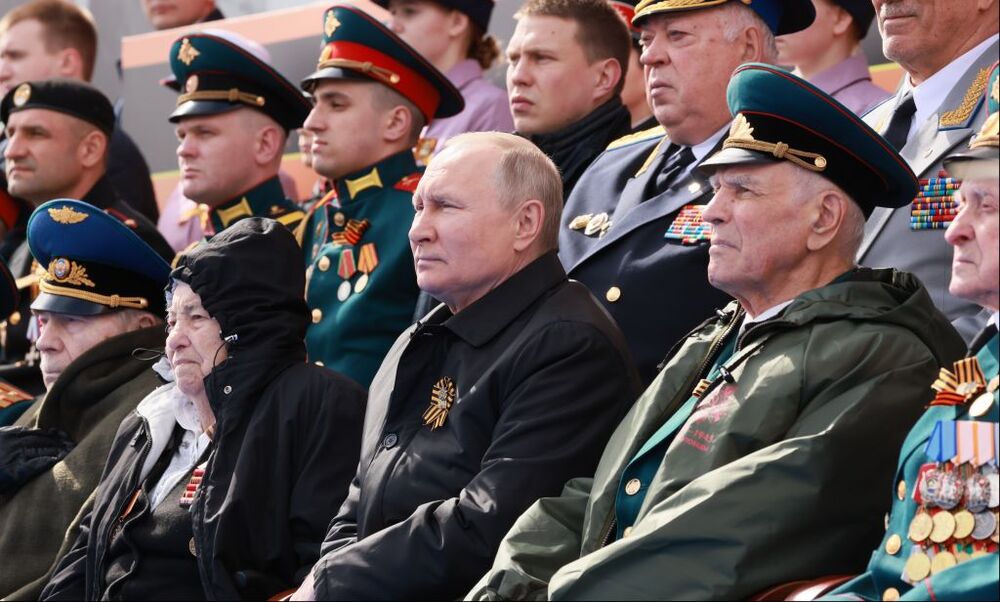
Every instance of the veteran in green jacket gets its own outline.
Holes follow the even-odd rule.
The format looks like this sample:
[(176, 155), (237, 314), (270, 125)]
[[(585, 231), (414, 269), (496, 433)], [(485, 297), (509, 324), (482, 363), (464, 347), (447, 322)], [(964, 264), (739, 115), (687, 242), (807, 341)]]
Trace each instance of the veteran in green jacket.
[(461, 95), (448, 79), (385, 26), (357, 8), (339, 4), (324, 12), (322, 50), (316, 70), (302, 82), (303, 89), (312, 94), (316, 102), (303, 127), (312, 134), (313, 170), (334, 182), (334, 190), (315, 205), (299, 233), (304, 247), (307, 273), (306, 296), (313, 320), (306, 337), (309, 359), (349, 376), (367, 388), (396, 337), (411, 325), (419, 292), (407, 233), (415, 215), (411, 198), (422, 173), (411, 152), (425, 123), (459, 113), (465, 105)]
[(31, 404), (14, 424), (0, 429), (0, 556), (5, 562), (0, 574), (0, 598), (7, 600), (36, 600), (59, 559), (75, 542), (81, 520), (90, 506), (114, 437), (123, 418), (162, 381), (151, 365), (163, 350), (165, 302), (163, 291), (171, 268), (147, 242), (117, 218), (87, 202), (59, 198), (39, 206), (28, 220), (27, 239), (33, 258), (46, 270), (39, 281), (39, 293), (30, 306), (40, 330), (37, 344), (46, 393)]
[(830, 599), (909, 600), (995, 600), (1000, 598), (1000, 568), (998, 514), (1000, 503), (998, 404), (1000, 345), (997, 330), (1000, 307), (1000, 131), (1000, 87), (996, 63), (986, 89), (987, 120), (967, 148), (944, 159), (947, 174), (963, 182), (955, 196), (960, 209), (946, 231), (946, 241), (955, 248), (949, 293), (987, 309), (991, 314), (988, 325), (974, 340), (966, 357), (942, 368), (932, 387), (935, 398), (904, 441), (891, 491), (892, 507), (881, 544), (872, 554), (866, 571), (832, 593)]
[(713, 227), (708, 274), (710, 282), (738, 299), (683, 339), (669, 354), (665, 367), (612, 436), (593, 478), (569, 481), (560, 497), (541, 499), (518, 520), (501, 545), (492, 569), (469, 594), (472, 599), (741, 599), (783, 582), (861, 569), (862, 554), (878, 540), (888, 502), (878, 486), (892, 475), (897, 448), (929, 399), (925, 384), (943, 363), (962, 355), (962, 341), (913, 276), (892, 270), (870, 270), (853, 264), (866, 216), (877, 205), (899, 206), (910, 201), (918, 183), (892, 148), (847, 109), (810, 84), (773, 66), (749, 63), (735, 70), (727, 98), (735, 119), (721, 151), (702, 164), (712, 172), (715, 194), (703, 216)]

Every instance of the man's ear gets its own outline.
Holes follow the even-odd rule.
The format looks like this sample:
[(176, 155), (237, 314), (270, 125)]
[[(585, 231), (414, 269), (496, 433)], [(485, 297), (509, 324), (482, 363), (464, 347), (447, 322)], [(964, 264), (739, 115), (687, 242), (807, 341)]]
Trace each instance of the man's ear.
[(521, 252), (531, 247), (540, 236), (545, 215), (544, 206), (540, 200), (531, 199), (522, 203), (517, 209), (513, 217), (514, 239), (514, 248), (515, 252)]
[(258, 165), (269, 165), (274, 161), (276, 156), (280, 156), (284, 149), (284, 144), (285, 138), (283, 130), (278, 126), (267, 125), (259, 130), (255, 138), (254, 145), (254, 152), (255, 160)]
[(814, 202), (811, 217), (810, 231), (806, 243), (809, 250), (815, 252), (827, 247), (837, 236), (843, 224), (847, 209), (846, 204), (852, 201), (836, 191), (828, 190), (820, 193), (820, 197)]
[(59, 77), (74, 79), (84, 80), (84, 68), (82, 55), (76, 48), (68, 47), (57, 52), (56, 61), (56, 72)]
[(854, 18), (844, 9), (838, 5), (831, 6), (837, 13), (832, 30), (835, 35), (841, 36), (849, 32), (854, 26)]
[(601, 102), (612, 95), (616, 87), (624, 76), (624, 71), (623, 66), (615, 59), (609, 58), (594, 63), (591, 67), (595, 76), (595, 85), (592, 97), (595, 102)]
[(97, 129), (92, 129), (82, 137), (78, 145), (78, 158), (81, 165), (86, 168), (92, 168), (101, 164), (104, 160), (108, 146), (108, 139), (107, 135)]
[(409, 139), (413, 122), (413, 116), (408, 108), (402, 105), (398, 105), (384, 113), (384, 118), (383, 139), (389, 143), (397, 143)]

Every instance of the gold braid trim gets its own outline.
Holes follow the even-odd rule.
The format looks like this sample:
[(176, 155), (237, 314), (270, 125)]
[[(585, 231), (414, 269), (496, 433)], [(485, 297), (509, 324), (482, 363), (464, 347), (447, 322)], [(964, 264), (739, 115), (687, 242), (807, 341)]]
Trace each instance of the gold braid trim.
[(371, 74), (377, 77), (386, 83), (397, 84), (400, 80), (400, 76), (395, 72), (385, 68), (379, 67), (369, 61), (363, 62), (340, 58), (331, 58), (319, 62), (317, 66), (317, 70), (321, 70), (327, 68), (347, 68)]
[[(826, 158), (819, 154), (794, 149), (782, 142), (772, 143), (749, 139), (739, 139), (729, 138), (723, 143), (723, 148), (738, 148), (771, 153), (775, 158), (787, 160), (805, 169), (816, 172), (823, 172), (827, 164)], [(811, 159), (811, 161), (806, 161), (802, 159)]]
[(989, 79), (990, 70), (985, 68), (980, 71), (967, 91), (961, 103), (956, 109), (943, 113), (939, 120), (939, 125), (945, 127), (956, 126), (961, 124), (968, 119), (976, 105), (982, 97)]
[[(644, 0), (636, 6), (633, 22), (636, 18), (640, 18), (648, 14), (659, 12), (679, 9), (700, 8), (709, 7), (725, 3), (729, 0), (663, 0), (656, 2), (649, 0)], [(746, 0), (742, 0), (746, 4), (750, 4)]]
[(40, 283), (40, 291), (60, 296), (70, 297), (114, 308), (124, 308), (145, 309), (149, 307), (149, 302), (144, 297), (122, 297), (118, 295), (114, 295), (108, 296), (65, 287), (57, 286), (43, 280)]
[(234, 103), (239, 102), (257, 107), (261, 107), (265, 105), (265, 101), (264, 97), (254, 94), (243, 92), (237, 88), (232, 88), (227, 91), (195, 91), (179, 95), (177, 101), (177, 106), (189, 101), (204, 100), (219, 100)]

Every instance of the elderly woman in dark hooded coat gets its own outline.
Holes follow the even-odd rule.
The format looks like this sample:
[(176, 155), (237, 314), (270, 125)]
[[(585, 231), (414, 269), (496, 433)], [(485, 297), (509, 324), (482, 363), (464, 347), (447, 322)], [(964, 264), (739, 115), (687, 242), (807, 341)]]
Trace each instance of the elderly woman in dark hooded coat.
[(327, 525), (344, 497), (358, 461), (365, 392), (346, 377), (308, 363), (303, 339), (308, 321), (302, 271), (287, 268), (301, 263), (301, 253), (291, 233), (272, 220), (251, 217), (181, 256), (171, 276), (166, 357), (159, 367), (171, 383), (152, 392), (123, 423), (113, 445), (92, 510), (73, 549), (63, 558), (42, 599), (144, 599), (265, 598), (299, 583), (318, 556)]

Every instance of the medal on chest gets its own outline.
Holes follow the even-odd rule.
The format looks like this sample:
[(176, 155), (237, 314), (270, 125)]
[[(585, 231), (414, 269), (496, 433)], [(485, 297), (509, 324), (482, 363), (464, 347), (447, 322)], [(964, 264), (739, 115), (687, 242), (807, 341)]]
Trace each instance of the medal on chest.
[(443, 425), (456, 399), (456, 387), (453, 380), (449, 377), (443, 377), (436, 382), (432, 389), (430, 404), (423, 415), (424, 425), (431, 426), (432, 431)]
[(961, 187), (961, 181), (955, 178), (948, 177), (947, 172), (941, 171), (936, 178), (924, 178), (919, 180), (919, 187), (917, 197), (911, 202), (911, 210), (910, 229), (914, 231), (932, 229), (946, 229), (957, 215), (958, 207), (953, 194)]
[(190, 478), (181, 495), (179, 502), (180, 507), (188, 509), (192, 504), (195, 496), (202, 482), (205, 472), (206, 463), (202, 463), (193, 470)]

